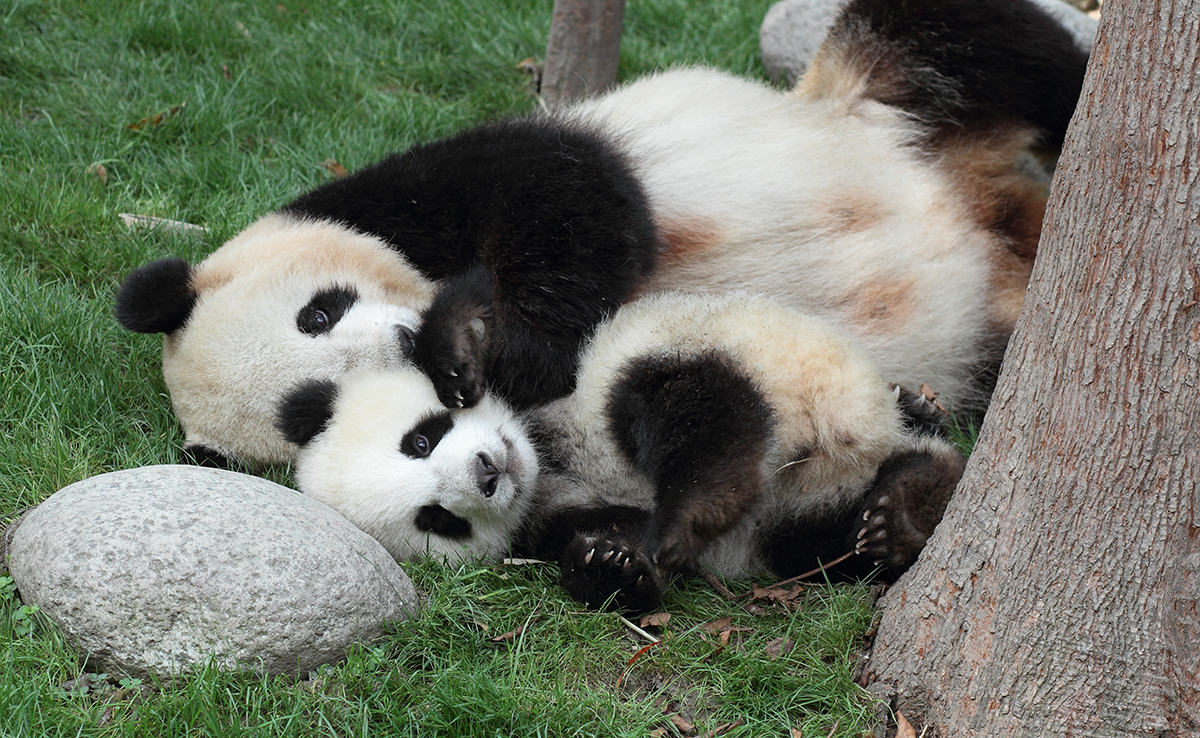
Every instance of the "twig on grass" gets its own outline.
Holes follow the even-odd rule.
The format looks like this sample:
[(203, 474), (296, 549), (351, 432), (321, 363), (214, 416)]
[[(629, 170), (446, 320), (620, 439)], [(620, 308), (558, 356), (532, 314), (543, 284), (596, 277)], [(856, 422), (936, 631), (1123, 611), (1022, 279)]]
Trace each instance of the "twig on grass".
[[(817, 568), (801, 574), (775, 583), (765, 589), (772, 589), (784, 586), (823, 572), (839, 564), (853, 556), (857, 552), (852, 550), (832, 561), (828, 564), (818, 566)], [(738, 595), (730, 596), (730, 599), (741, 599), (750, 596), (754, 590), (752, 590)]]
[(621, 622), (630, 630), (637, 635), (654, 644), (662, 640), (650, 634), (623, 616), (619, 615), (618, 616)]

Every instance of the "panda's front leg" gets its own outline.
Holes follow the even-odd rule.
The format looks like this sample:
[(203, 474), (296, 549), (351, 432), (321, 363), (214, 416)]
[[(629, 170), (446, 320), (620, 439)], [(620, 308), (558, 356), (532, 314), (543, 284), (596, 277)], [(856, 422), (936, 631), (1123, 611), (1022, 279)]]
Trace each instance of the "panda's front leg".
[(589, 533), (578, 533), (568, 545), (561, 558), (562, 584), (572, 597), (593, 608), (605, 607), (634, 612), (647, 612), (657, 607), (663, 595), (665, 585), (656, 566), (637, 544), (629, 539), (603, 531), (596, 531)]
[(485, 367), (494, 287), (489, 276), (482, 267), (476, 267), (445, 282), (422, 317), (422, 323), (415, 340), (413, 359), (433, 383), (440, 402), (451, 408), (471, 407), (478, 403), (484, 393)]

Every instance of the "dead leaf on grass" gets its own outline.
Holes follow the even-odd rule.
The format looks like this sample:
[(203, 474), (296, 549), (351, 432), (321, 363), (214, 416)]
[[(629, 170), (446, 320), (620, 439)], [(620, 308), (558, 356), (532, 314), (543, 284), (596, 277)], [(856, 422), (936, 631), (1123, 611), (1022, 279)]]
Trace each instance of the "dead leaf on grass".
[(765, 647), (766, 654), (769, 660), (777, 660), (780, 656), (788, 654), (795, 646), (794, 642), (785, 637), (779, 637), (768, 642)]
[(87, 167), (86, 174), (93, 177), (103, 185), (107, 185), (108, 181), (108, 176), (106, 168), (103, 164), (96, 163)]
[(324, 168), (338, 179), (348, 176), (348, 170), (339, 162), (334, 157), (321, 162), (323, 168)]
[(663, 627), (670, 619), (672, 614), (663, 612), (644, 615), (639, 621), (639, 625), (644, 628), (647, 627)]
[(161, 229), (174, 232), (185, 233), (203, 234), (209, 231), (205, 227), (180, 221), (152, 216), (124, 213), (117, 214), (128, 229), (132, 230), (143, 229)]
[(677, 730), (685, 735), (694, 732), (695, 726), (677, 714), (673, 714), (668, 717)]
[(497, 643), (510, 641), (521, 635), (525, 631), (525, 626), (521, 626), (513, 630), (491, 638), (490, 640)]
[(183, 113), (187, 103), (184, 101), (178, 105), (174, 106), (167, 110), (143, 118), (127, 126), (127, 129), (137, 131), (158, 126), (170, 119)]

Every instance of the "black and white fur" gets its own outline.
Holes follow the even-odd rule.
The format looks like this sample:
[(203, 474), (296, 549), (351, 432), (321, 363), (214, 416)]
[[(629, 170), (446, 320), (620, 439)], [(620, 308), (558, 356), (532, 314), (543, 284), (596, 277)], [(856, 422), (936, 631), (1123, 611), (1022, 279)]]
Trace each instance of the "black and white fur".
[(870, 360), (827, 323), (758, 297), (661, 294), (630, 303), (600, 327), (584, 352), (574, 393), (518, 416), (489, 393), (472, 409), (445, 409), (426, 376), (411, 368), (360, 372), (336, 382), (302, 383), (280, 408), (280, 431), (301, 447), (294, 468), (299, 489), (337, 509), (401, 560), (429, 555), (454, 559), (522, 555), (561, 561), (565, 587), (585, 604), (644, 610), (656, 605), (671, 574), (699, 568), (732, 577), (767, 571), (781, 577), (801, 573), (858, 548), (861, 554), (831, 570), (832, 577), (866, 576), (879, 564), (885, 577), (898, 576), (914, 559), (938, 520), (963, 468), (963, 458), (950, 444), (905, 422), (906, 408), (927, 420), (915, 399), (882, 381)]
[(201, 460), (286, 461), (296, 449), (273, 426), (271, 409), (294, 382), (315, 377), (335, 379), (354, 367), (417, 364), (431, 377), (442, 405), (471, 406), (489, 389), (517, 408), (536, 405), (569, 392), (579, 347), (595, 325), (628, 299), (673, 289), (705, 294), (749, 290), (825, 319), (857, 343), (882, 375), (905, 386), (931, 385), (958, 412), (982, 408), (1021, 303), (1040, 230), (1046, 183), (1024, 175), (1027, 152), (1059, 143), (1079, 92), (1087, 56), (1054, 20), (1025, 0), (851, 0), (804, 79), (789, 93), (709, 69), (675, 69), (644, 78), (601, 97), (423, 144), (302, 196), (258, 221), (197, 266), (171, 258), (130, 273), (117, 297), (117, 319), (131, 330), (164, 333), (164, 373), (191, 454)]

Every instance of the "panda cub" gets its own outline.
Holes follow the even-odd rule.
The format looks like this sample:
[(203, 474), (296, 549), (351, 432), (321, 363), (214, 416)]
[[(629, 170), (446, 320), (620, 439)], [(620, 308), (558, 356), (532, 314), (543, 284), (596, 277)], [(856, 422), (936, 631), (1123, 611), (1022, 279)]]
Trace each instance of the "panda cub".
[(472, 409), (442, 407), (429, 380), (414, 367), (355, 373), (336, 383), (322, 379), (297, 386), (280, 405), (279, 428), (300, 450), (294, 468), (300, 490), (330, 505), (377, 539), (397, 558), (530, 556), (560, 561), (566, 590), (586, 604), (644, 611), (656, 606), (671, 575), (698, 568), (734, 578), (762, 571), (789, 577), (857, 549), (858, 554), (830, 571), (833, 578), (862, 577), (881, 565), (885, 577), (896, 577), (911, 564), (938, 520), (963, 469), (963, 457), (947, 442), (927, 431), (931, 416), (914, 398), (886, 385), (865, 356), (828, 324), (767, 300), (740, 294), (717, 297), (664, 293), (627, 304), (599, 328), (583, 353), (574, 393), (518, 415), (489, 393)]
[(828, 321), (858, 343), (884, 377), (905, 387), (929, 383), (956, 412), (981, 412), (1023, 299), (1037, 242), (1048, 187), (1023, 166), (1030, 149), (1060, 146), (1080, 90), (1088, 55), (1059, 23), (1029, 0), (849, 0), (797, 89), (786, 91), (711, 69), (672, 69), (640, 79), (595, 99), (480, 126), (416, 146), (303, 194), (258, 219), (197, 265), (169, 257), (132, 270), (116, 295), (116, 318), (128, 330), (163, 334), (163, 372), (190, 457), (203, 463), (286, 463), (297, 450), (274, 427), (274, 410), (289, 387), (308, 377), (335, 380), (351, 369), (415, 364), (425, 371), (446, 407), (471, 406), (488, 390), (517, 409), (547, 402), (570, 392), (582, 343), (617, 306), (645, 294), (678, 290), (701, 294), (752, 291)]

